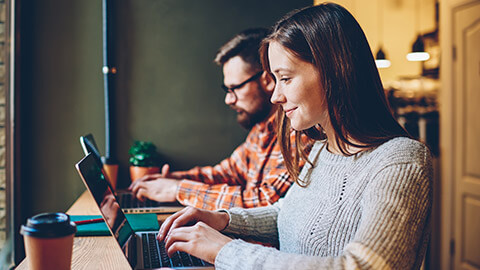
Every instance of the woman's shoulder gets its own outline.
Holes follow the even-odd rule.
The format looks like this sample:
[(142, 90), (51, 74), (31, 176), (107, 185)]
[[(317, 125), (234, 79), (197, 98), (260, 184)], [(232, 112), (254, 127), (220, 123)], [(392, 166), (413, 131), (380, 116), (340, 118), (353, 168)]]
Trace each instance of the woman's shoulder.
[(406, 137), (396, 137), (384, 143), (373, 150), (372, 150), (371, 154), (380, 158), (389, 163), (407, 163), (423, 165), (430, 163), (430, 151), (426, 145), (416, 140)]

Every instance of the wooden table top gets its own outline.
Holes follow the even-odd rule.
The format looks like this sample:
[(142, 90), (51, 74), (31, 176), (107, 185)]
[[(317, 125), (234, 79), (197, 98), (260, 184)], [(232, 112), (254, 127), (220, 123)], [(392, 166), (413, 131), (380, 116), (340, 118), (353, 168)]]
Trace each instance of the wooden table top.
[[(72, 269), (83, 269), (87, 270), (94, 269), (108, 269), (116, 270), (131, 269), (130, 265), (122, 252), (113, 236), (94, 236), (90, 237), (75, 237), (74, 242), (72, 258)], [(101, 215), (93, 198), (89, 192), (85, 191), (74, 203), (67, 212), (67, 214), (76, 215)], [(23, 260), (16, 269), (20, 270), (24, 269), (28, 269), (28, 264), (26, 260)]]

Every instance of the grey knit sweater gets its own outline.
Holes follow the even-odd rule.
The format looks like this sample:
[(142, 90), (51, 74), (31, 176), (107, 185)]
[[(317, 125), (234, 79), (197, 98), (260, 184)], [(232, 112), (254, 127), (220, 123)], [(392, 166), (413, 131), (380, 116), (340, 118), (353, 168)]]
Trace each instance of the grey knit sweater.
[(309, 157), (315, 166), (305, 165), (300, 175), (300, 179), (309, 180), (310, 184), (305, 188), (295, 185), (288, 191), (284, 199), (271, 206), (252, 209), (233, 208), (227, 212), (231, 215), (230, 222), (224, 232), (241, 236), (248, 236), (280, 245), (278, 249), (250, 243), (238, 239), (231, 241), (221, 249), (215, 260), (215, 269), (419, 269), (424, 256), (429, 232), (429, 223), (432, 200), (432, 171), (429, 151), (422, 143), (406, 138), (395, 138), (374, 149), (349, 157), (329, 153), (320, 141), (315, 144)]

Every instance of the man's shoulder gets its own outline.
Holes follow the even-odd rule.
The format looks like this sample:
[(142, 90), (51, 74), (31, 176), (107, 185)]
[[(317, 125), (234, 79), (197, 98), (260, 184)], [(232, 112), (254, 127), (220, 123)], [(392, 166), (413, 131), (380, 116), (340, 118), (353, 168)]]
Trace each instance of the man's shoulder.
[(276, 127), (275, 122), (274, 124), (275, 117), (270, 117), (264, 121), (256, 124), (250, 131), (246, 139), (246, 143), (249, 143), (257, 145), (262, 145), (262, 147), (266, 147), (268, 145), (277, 138)]
[(253, 126), (249, 133), (250, 134), (258, 134), (256, 133), (263, 134), (269, 134), (271, 133), (276, 134), (276, 128), (277, 130), (276, 121), (275, 115), (273, 115)]

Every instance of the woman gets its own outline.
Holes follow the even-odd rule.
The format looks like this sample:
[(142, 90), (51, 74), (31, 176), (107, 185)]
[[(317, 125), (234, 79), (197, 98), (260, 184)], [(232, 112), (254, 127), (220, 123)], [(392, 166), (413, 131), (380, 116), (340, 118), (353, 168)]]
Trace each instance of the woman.
[[(424, 256), (427, 240), (432, 197), (432, 182), (429, 150), (422, 144), (411, 139), (390, 113), (371, 51), (363, 31), (350, 13), (336, 4), (323, 4), (289, 14), (276, 24), (271, 35), (265, 40), (261, 50), (264, 67), (275, 77), (276, 85), (271, 101), (281, 106), (279, 129), (285, 161), (291, 175), (295, 176), (297, 185), (293, 186), (282, 201), (271, 206), (247, 210), (235, 208), (227, 211), (211, 212), (188, 208), (171, 216), (162, 226), (158, 238), (165, 241), (170, 254), (177, 250), (185, 251), (215, 264), (218, 269), (418, 269)], [(302, 171), (298, 174), (298, 161), (305, 156), (300, 148), (294, 157), (289, 155), (288, 134), (290, 127), (317, 140)], [(245, 236), (279, 245), (279, 250), (227, 237), (218, 231), (241, 237)]]

